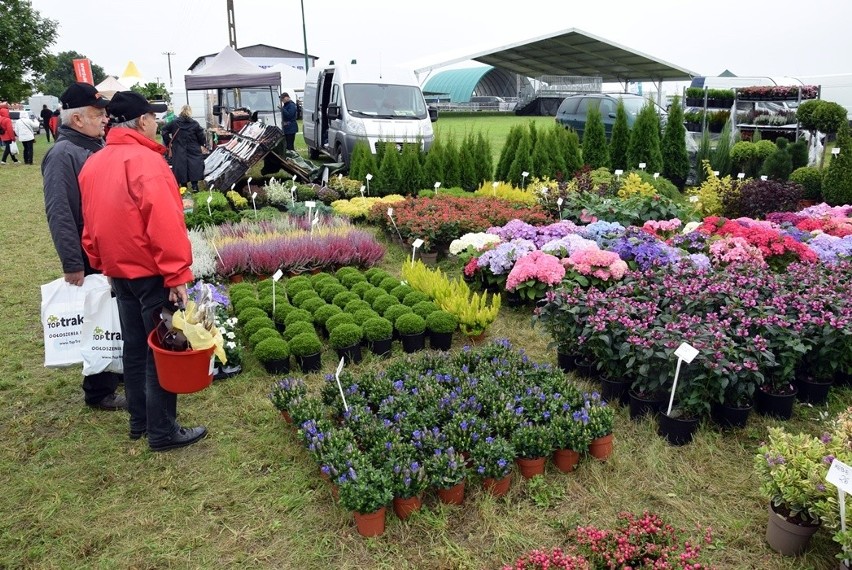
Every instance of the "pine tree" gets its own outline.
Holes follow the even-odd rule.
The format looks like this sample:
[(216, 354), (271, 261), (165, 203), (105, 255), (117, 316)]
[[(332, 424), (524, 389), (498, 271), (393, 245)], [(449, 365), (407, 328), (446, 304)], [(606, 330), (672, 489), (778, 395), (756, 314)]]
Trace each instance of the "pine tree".
[(602, 167), (609, 167), (610, 160), (608, 147), (605, 130), (599, 109), (596, 107), (590, 107), (587, 113), (586, 121), (582, 144), (582, 152), (583, 162), (589, 165), (593, 170)]
[(580, 142), (578, 134), (572, 129), (564, 129), (559, 138), (559, 145), (560, 151), (565, 161), (565, 179), (571, 179), (575, 173), (583, 168), (583, 161)]
[(420, 150), (419, 144), (405, 144), (403, 150), (401, 157), (400, 166), (399, 189), (406, 195), (415, 194), (420, 188), (423, 175), (423, 169), (421, 165)]
[(710, 161), (712, 169), (719, 172), (721, 177), (731, 174), (732, 166), (731, 151), (732, 147), (731, 140), (732, 138), (731, 133), (733, 126), (729, 117), (723, 128), (718, 141), (710, 156)]
[(517, 149), (521, 138), (526, 130), (526, 127), (519, 125), (513, 125), (510, 129), (500, 155), (494, 176), (495, 180), (508, 181), (509, 172), (511, 165), (514, 160)]
[(377, 180), (376, 188), (378, 194), (382, 196), (400, 192), (400, 156), (396, 149), (388, 147), (385, 150), (378, 175), (374, 180)]
[(623, 100), (620, 98), (617, 106), (615, 120), (612, 131), (610, 143), (610, 161), (613, 169), (618, 169), (627, 170), (627, 155), (630, 137), (630, 128), (628, 124), (628, 119)]
[(366, 141), (358, 141), (355, 145), (350, 160), (350, 167), (348, 177), (354, 180), (364, 180), (367, 173), (376, 174), (378, 170), (376, 164), (375, 157), (370, 150), (369, 145)]
[(534, 145), (532, 155), (532, 163), (530, 171), (530, 178), (535, 177), (553, 177), (553, 165), (551, 157), (550, 141), (551, 137), (549, 131), (545, 130), (537, 133), (536, 142)]
[(518, 145), (511, 165), (509, 169), (507, 177), (504, 181), (518, 187), (525, 185), (529, 178), (523, 179), (522, 172), (529, 172), (532, 167), (532, 150), (530, 132), (526, 129), (522, 131), (522, 135)]
[(837, 132), (836, 148), (840, 148), (839, 154), (833, 155), (823, 181), (823, 197), (829, 205), (839, 205), (852, 204), (852, 133), (848, 123), (843, 123)]
[(492, 180), (494, 171), (492, 151), (490, 143), (481, 132), (478, 132), (476, 142), (476, 154), (477, 178), (478, 182), (477, 186), (481, 185), (483, 182)]
[(773, 179), (783, 181), (788, 180), (792, 170), (792, 158), (789, 151), (788, 140), (784, 137), (779, 137), (776, 141), (776, 151), (766, 158), (761, 169), (761, 173)]
[(683, 108), (680, 103), (680, 98), (675, 96), (669, 109), (668, 120), (665, 129), (661, 147), (663, 163), (662, 175), (682, 190), (689, 172), (689, 160), (686, 145), (686, 130), (684, 124)]
[(459, 185), (465, 190), (470, 192), (475, 191), (478, 187), (475, 153), (475, 149), (476, 143), (472, 133), (468, 133), (465, 137), (459, 152)]
[(444, 181), (444, 175), (443, 165), (444, 161), (444, 146), (438, 138), (435, 138), (426, 156), (423, 168), (423, 172), (418, 190), (428, 188), (436, 181)]
[(705, 130), (702, 135), (696, 155), (696, 183), (700, 184), (707, 178), (707, 174), (703, 165), (704, 160), (710, 161), (712, 150), (709, 130)]
[(444, 148), (443, 157), (443, 172), (444, 178), (442, 181), (442, 187), (447, 188), (460, 187), (460, 155), (453, 139), (450, 139)]
[(565, 160), (565, 154), (563, 150), (563, 141), (562, 137), (565, 136), (565, 129), (559, 123), (554, 123), (549, 130), (548, 134), (549, 144), (549, 151), (551, 156), (552, 166), (552, 172), (550, 176), (556, 179), (565, 179), (570, 177), (570, 173), (566, 172), (567, 168)]
[(649, 101), (639, 113), (632, 129), (627, 154), (628, 168), (638, 168), (638, 163), (645, 163), (647, 172), (661, 172), (663, 165), (660, 143), (660, 120), (653, 104)]

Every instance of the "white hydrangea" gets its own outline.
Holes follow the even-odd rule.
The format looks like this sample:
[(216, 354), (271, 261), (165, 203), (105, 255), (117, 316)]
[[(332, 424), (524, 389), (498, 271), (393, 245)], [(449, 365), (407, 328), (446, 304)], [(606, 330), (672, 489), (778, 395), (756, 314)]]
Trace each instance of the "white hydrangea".
[(205, 232), (193, 229), (188, 232), (191, 244), (193, 261), (191, 268), (192, 273), (196, 279), (208, 278), (215, 275), (216, 265), (216, 255)]
[(454, 255), (457, 255), (472, 245), (478, 251), (490, 244), (498, 243), (502, 240), (499, 236), (482, 232), (478, 233), (469, 233), (464, 235), (460, 238), (452, 241), (449, 247), (449, 252)]

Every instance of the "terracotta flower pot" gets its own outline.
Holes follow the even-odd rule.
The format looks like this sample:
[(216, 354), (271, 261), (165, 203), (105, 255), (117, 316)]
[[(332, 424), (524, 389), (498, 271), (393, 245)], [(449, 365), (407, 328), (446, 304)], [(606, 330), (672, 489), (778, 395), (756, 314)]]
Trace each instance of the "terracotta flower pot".
[(492, 495), (496, 497), (501, 497), (507, 494), (509, 490), (511, 481), (511, 474), (507, 474), (506, 476), (500, 479), (488, 478), (483, 478), (483, 487)]
[(393, 498), (393, 509), (398, 518), (405, 520), (414, 512), (421, 509), (422, 505), (422, 498), (417, 496), (406, 498)]
[(613, 448), (613, 434), (609, 434), (592, 440), (589, 447), (589, 454), (596, 459), (604, 461), (612, 454)]
[(529, 458), (519, 457), (515, 459), (515, 461), (519, 468), (522, 475), (525, 479), (529, 479), (535, 476), (544, 474), (545, 464), (546, 457)]
[(575, 469), (579, 462), (580, 454), (576, 451), (568, 449), (559, 449), (554, 451), (553, 458), (554, 465), (561, 471), (565, 473), (571, 472)]
[(447, 488), (438, 488), (437, 493), (441, 502), (447, 504), (462, 505), (464, 498), (465, 482), (463, 481), (454, 486)]
[(286, 423), (290, 424), (294, 423), (293, 422), (292, 418), (287, 410), (281, 410), (280, 412), (282, 417)]
[(367, 537), (378, 536), (384, 533), (385, 527), (385, 518), (386, 508), (382, 507), (373, 513), (361, 513), (355, 512), (354, 515), (357, 530), (360, 535)]

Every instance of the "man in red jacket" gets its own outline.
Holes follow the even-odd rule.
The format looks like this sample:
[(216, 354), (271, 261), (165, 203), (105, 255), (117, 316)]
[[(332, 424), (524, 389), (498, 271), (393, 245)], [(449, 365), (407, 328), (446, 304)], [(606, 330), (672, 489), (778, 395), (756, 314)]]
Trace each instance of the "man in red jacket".
[(141, 95), (130, 91), (116, 93), (107, 107), (112, 127), (107, 136), (105, 148), (88, 159), (79, 175), (84, 223), (82, 243), (92, 265), (110, 278), (117, 299), (124, 343), (123, 357), (125, 389), (130, 415), (130, 437), (137, 440), (147, 434), (151, 451), (161, 451), (191, 445), (207, 435), (206, 427), (183, 428), (176, 421), (177, 395), (161, 389), (147, 338), (155, 326), (154, 317), (167, 301), (187, 303), (186, 283), (193, 280), (191, 247), (184, 221), (182, 204), (176, 181), (163, 157), (166, 149), (155, 141), (157, 126), (155, 113), (165, 111), (165, 105), (152, 105)]

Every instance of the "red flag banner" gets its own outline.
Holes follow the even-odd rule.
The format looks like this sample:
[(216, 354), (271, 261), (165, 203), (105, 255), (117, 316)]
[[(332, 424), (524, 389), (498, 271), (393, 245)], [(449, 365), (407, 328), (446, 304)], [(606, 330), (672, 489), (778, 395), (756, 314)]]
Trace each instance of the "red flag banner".
[(76, 78), (78, 82), (86, 82), (94, 86), (90, 62), (88, 59), (73, 59), (73, 65)]

